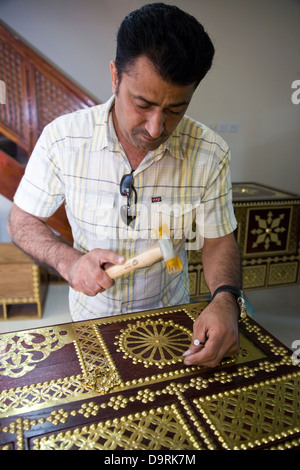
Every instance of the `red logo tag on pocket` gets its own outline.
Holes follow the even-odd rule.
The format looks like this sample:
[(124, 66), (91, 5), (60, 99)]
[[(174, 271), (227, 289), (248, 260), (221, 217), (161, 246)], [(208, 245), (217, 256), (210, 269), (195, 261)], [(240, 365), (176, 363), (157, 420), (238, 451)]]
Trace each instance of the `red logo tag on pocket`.
[(161, 202), (161, 197), (159, 196), (155, 197), (152, 197), (152, 203), (159, 202)]

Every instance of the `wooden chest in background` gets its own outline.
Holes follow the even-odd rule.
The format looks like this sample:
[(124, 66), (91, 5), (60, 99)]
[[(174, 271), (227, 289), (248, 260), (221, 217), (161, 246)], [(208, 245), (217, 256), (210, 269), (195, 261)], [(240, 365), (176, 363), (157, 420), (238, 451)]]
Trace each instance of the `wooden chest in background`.
[[(254, 183), (233, 183), (233, 198), (235, 213), (238, 223), (236, 234), (242, 257), (243, 275), (243, 288), (248, 290), (253, 289), (273, 288), (279, 286), (291, 286), (299, 283), (300, 279), (299, 265), (300, 261), (300, 196), (288, 193), (272, 188)], [(209, 294), (203, 275), (200, 251), (189, 251), (189, 270), (191, 299)]]
[(36, 265), (34, 261), (11, 243), (0, 243), (0, 320), (27, 318), (40, 318), (42, 315), (42, 303), (47, 285), (47, 277), (42, 268)]

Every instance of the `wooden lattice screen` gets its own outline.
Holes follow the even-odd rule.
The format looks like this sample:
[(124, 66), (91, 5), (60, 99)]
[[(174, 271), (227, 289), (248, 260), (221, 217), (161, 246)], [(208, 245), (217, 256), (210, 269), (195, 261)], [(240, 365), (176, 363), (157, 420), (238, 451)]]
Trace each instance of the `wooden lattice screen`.
[[(4, 24), (0, 22), (0, 79), (5, 89), (5, 98), (0, 105), (0, 134), (22, 148), (28, 159), (35, 144), (45, 125), (60, 115), (97, 104), (99, 103), (77, 86), (9, 29)], [(0, 193), (11, 201), (24, 171), (24, 166), (6, 153), (0, 149)], [(70, 230), (65, 215), (63, 206), (48, 222), (51, 226), (68, 239), (71, 239)]]

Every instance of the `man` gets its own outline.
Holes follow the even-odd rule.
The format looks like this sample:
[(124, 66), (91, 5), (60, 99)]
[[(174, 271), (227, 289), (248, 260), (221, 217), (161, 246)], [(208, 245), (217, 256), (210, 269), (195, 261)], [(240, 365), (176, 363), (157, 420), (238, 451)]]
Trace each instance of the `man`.
[[(236, 226), (231, 200), (230, 165), (230, 154), (226, 143), (209, 129), (184, 115), (196, 88), (211, 66), (214, 49), (209, 37), (196, 19), (176, 8), (159, 3), (145, 6), (127, 16), (121, 25), (118, 34), (116, 59), (111, 64), (112, 87), (114, 96), (105, 104), (60, 117), (46, 127), (37, 144), (27, 166), (26, 173), (17, 191), (9, 222), (9, 231), (15, 243), (33, 257), (55, 269), (70, 285), (70, 309), (73, 320), (81, 320), (189, 302), (188, 264), (185, 249), (185, 234), (182, 228), (180, 237), (174, 240), (183, 265), (183, 272), (172, 276), (168, 274), (163, 261), (136, 271), (113, 282), (105, 272), (107, 266), (117, 264), (153, 245), (153, 228), (148, 216), (159, 213), (160, 207), (182, 207), (178, 220), (174, 210), (168, 213), (171, 235), (179, 219), (191, 212), (201, 214), (196, 223), (203, 239), (202, 258), (206, 282), (212, 294), (224, 284), (240, 288), (240, 258), (233, 232)], [(237, 322), (239, 311), (235, 296), (222, 288), (194, 324), (194, 340), (184, 359), (185, 363), (215, 366), (224, 356), (238, 351), (238, 331)], [(73, 233), (74, 247), (66, 245), (56, 237), (46, 224), (47, 218), (64, 202)], [(142, 217), (145, 206), (147, 217)]]

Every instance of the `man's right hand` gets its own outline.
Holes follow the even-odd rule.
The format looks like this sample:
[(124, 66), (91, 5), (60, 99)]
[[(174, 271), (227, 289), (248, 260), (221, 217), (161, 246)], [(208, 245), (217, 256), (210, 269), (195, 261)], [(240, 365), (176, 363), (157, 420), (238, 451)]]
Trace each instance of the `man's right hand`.
[(64, 276), (72, 288), (89, 296), (94, 296), (111, 287), (115, 282), (106, 274), (105, 269), (112, 265), (124, 263), (125, 259), (124, 257), (111, 250), (93, 249), (89, 253), (82, 255), (81, 253), (77, 252), (76, 258), (70, 264), (66, 274)]
[(24, 211), (15, 204), (13, 204), (10, 214), (8, 226), (8, 231), (14, 243), (30, 256), (42, 263), (52, 268), (68, 282), (72, 288), (85, 294), (94, 297), (97, 293), (102, 292), (112, 286), (114, 282), (104, 271), (111, 265), (121, 264), (125, 261), (124, 257), (111, 250), (95, 249), (86, 254), (81, 253), (59, 239), (47, 225), (47, 218), (43, 218), (35, 216)]

